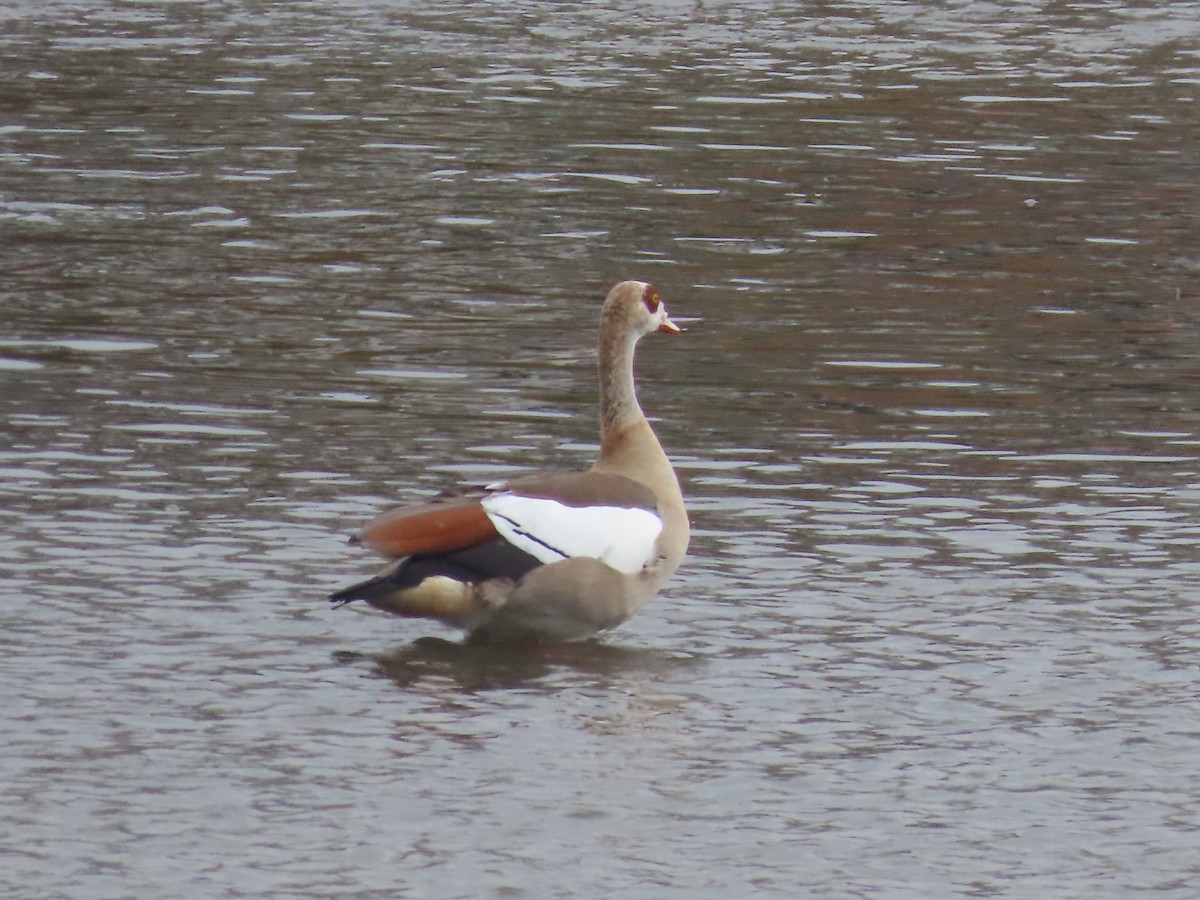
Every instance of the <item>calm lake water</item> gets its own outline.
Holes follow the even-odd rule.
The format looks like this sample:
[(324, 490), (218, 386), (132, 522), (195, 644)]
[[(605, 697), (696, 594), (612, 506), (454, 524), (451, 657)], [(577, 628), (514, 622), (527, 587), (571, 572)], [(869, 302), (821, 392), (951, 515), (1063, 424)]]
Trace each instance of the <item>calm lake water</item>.
[[(140, 3), (11, 2), (0, 13), (0, 690), (0, 893), (17, 898), (276, 897), (841, 897), (1194, 898), (1200, 890), (1200, 203), (1200, 4), (842, 3), (239, 4), (150, 0)], [(520, 653), (466, 649), (440, 626), (325, 605), (324, 594), (376, 565), (344, 537), (383, 505), (536, 467), (587, 467), (595, 451), (595, 321), (604, 291), (624, 277), (653, 281), (688, 333), (642, 344), (641, 397), (682, 474), (695, 522), (691, 554), (672, 585), (645, 612), (597, 643)]]

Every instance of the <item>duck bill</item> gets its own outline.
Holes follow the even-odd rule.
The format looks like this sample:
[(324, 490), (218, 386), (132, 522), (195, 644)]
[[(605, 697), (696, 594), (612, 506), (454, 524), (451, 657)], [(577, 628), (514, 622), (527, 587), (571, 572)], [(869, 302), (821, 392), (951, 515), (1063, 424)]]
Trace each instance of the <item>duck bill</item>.
[(675, 334), (681, 333), (685, 330), (675, 323), (669, 318), (664, 318), (657, 331), (662, 333)]

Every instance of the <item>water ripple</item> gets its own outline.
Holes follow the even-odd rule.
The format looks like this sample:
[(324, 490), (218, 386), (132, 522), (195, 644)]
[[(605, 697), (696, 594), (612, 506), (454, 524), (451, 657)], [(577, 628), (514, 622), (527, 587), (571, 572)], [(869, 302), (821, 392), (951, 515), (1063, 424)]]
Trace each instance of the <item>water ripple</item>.
[[(69, 1), (5, 7), (0, 219), (6, 245), (0, 368), (0, 525), (5, 754), (0, 758), (0, 888), (21, 896), (740, 896), (745, 894), (850, 896), (1191, 897), (1196, 879), (1196, 604), (1200, 596), (1194, 213), (1197, 60), (1194, 4), (1125, 5), (868, 4), (805, 13), (773, 3), (403, 6), (179, 4), (83, 5)], [(690, 558), (662, 597), (602, 642), (515, 655), (461, 645), (442, 627), (327, 606), (323, 596), (376, 564), (345, 537), (385, 505), (536, 468), (586, 468), (595, 453), (594, 308), (606, 286), (624, 277), (651, 278), (690, 329), (673, 341), (648, 337), (638, 357), (642, 401), (678, 465), (694, 521)]]

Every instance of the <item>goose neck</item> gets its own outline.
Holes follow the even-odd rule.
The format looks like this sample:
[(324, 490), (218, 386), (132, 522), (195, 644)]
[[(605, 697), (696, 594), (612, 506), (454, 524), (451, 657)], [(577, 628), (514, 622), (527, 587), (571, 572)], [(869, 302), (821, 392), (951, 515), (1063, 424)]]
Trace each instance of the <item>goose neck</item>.
[(637, 337), (626, 332), (617, 334), (603, 333), (600, 344), (599, 367), (601, 421), (602, 436), (611, 435), (644, 418), (644, 414), (637, 399), (634, 378), (634, 353)]

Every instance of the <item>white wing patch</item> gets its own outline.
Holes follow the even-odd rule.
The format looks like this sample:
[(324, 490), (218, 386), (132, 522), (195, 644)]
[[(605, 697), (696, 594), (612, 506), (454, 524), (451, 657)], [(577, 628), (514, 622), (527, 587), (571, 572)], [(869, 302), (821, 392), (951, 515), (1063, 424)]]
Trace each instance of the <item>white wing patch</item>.
[(531, 497), (510, 493), (500, 493), (483, 498), (482, 507), (503, 538), (546, 564), (570, 557), (592, 557), (626, 574), (635, 574), (655, 558), (655, 542), (663, 527), (662, 521), (657, 514), (646, 509), (609, 506), (573, 507), (552, 499)]

